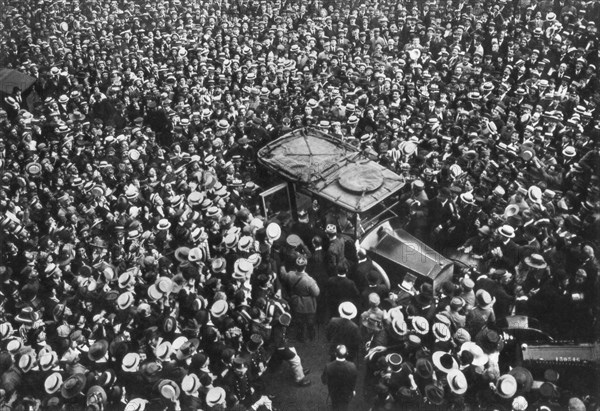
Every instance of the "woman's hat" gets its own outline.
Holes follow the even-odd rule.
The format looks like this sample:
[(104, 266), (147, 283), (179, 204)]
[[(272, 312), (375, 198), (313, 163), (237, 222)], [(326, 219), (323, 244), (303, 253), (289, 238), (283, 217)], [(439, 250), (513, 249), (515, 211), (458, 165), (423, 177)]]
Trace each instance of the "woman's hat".
[(448, 386), (453, 393), (458, 395), (462, 395), (466, 392), (468, 388), (468, 384), (465, 376), (462, 371), (457, 369), (453, 369), (448, 372), (446, 377), (448, 384)]
[(85, 386), (86, 382), (86, 378), (84, 374), (79, 373), (72, 376), (63, 382), (61, 389), (61, 394), (65, 399), (69, 399), (73, 398), (82, 392)]
[(339, 313), (341, 318), (345, 318), (351, 320), (355, 318), (357, 314), (357, 309), (355, 305), (351, 302), (348, 301), (341, 303), (338, 308)]
[(510, 374), (507, 374), (500, 376), (496, 383), (496, 391), (499, 396), (506, 399), (512, 398), (516, 394), (518, 387), (516, 379)]
[(442, 351), (435, 351), (432, 356), (432, 360), (435, 367), (442, 372), (447, 373), (451, 371), (459, 368), (457, 362), (454, 357), (446, 352)]
[(464, 351), (469, 352), (473, 355), (473, 359), (471, 364), (477, 367), (483, 368), (489, 361), (488, 355), (484, 353), (482, 348), (475, 343), (470, 341), (462, 343), (459, 353), (459, 357)]

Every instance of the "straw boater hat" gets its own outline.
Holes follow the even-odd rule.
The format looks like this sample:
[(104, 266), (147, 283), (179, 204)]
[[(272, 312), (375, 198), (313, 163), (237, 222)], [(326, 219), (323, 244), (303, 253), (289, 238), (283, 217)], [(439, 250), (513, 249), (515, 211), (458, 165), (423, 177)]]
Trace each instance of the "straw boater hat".
[(338, 309), (340, 316), (340, 317), (345, 318), (351, 320), (355, 318), (357, 314), (357, 309), (355, 305), (351, 302), (346, 301), (340, 304)]
[(544, 259), (540, 254), (536, 254), (534, 253), (524, 259), (525, 264), (532, 268), (537, 269), (544, 269), (548, 266)]
[(513, 376), (509, 374), (505, 374), (498, 379), (496, 383), (496, 391), (499, 396), (503, 398), (508, 399), (512, 398), (516, 394), (518, 387), (518, 385), (516, 380)]
[(463, 372), (457, 369), (452, 369), (447, 373), (446, 378), (450, 389), (454, 394), (461, 395), (465, 393), (468, 389), (468, 385), (467, 380)]

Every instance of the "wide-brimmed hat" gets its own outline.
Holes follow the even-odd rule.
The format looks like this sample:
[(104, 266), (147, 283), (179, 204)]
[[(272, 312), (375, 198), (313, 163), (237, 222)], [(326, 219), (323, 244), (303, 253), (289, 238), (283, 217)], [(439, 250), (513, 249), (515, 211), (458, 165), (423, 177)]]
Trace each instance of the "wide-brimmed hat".
[(161, 397), (169, 401), (174, 401), (178, 399), (180, 395), (180, 389), (178, 385), (173, 381), (168, 379), (164, 379), (159, 382), (158, 389), (160, 393)]
[(453, 393), (458, 395), (462, 395), (466, 392), (468, 388), (468, 384), (465, 376), (462, 371), (456, 369), (452, 369), (447, 373), (446, 377), (448, 384), (448, 386)]
[(500, 397), (508, 399), (513, 397), (517, 393), (518, 385), (516, 380), (511, 374), (506, 374), (499, 377), (496, 383), (496, 392)]
[(442, 351), (435, 351), (432, 356), (432, 361), (435, 367), (442, 372), (447, 373), (451, 371), (459, 368), (456, 359), (450, 354), (446, 352)]
[(475, 343), (470, 341), (462, 343), (459, 353), (459, 357), (465, 351), (469, 352), (473, 355), (473, 359), (471, 364), (477, 367), (483, 368), (489, 361), (488, 355), (484, 353), (483, 349)]
[(542, 255), (534, 253), (524, 259), (524, 262), (530, 267), (537, 269), (544, 269), (548, 266)]
[(61, 389), (61, 394), (65, 399), (69, 399), (73, 398), (82, 392), (85, 386), (86, 382), (86, 378), (84, 374), (79, 373), (73, 375), (63, 382)]
[(517, 366), (509, 371), (508, 373), (514, 377), (517, 383), (517, 390), (522, 393), (529, 392), (532, 388), (534, 380), (533, 376), (530, 370), (523, 367)]
[(357, 314), (357, 309), (355, 305), (351, 302), (348, 301), (341, 303), (338, 308), (339, 313), (341, 318), (345, 318), (351, 320), (355, 318)]

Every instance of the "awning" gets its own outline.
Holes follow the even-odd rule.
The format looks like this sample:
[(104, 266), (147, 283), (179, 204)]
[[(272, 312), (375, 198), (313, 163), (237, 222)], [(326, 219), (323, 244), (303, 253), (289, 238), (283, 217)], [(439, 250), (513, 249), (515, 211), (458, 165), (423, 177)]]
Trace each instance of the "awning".
[(16, 70), (3, 68), (5, 69), (0, 69), (0, 92), (7, 94), (12, 94), (14, 87), (19, 87), (23, 92), (27, 90), (36, 82), (36, 78), (23, 73)]

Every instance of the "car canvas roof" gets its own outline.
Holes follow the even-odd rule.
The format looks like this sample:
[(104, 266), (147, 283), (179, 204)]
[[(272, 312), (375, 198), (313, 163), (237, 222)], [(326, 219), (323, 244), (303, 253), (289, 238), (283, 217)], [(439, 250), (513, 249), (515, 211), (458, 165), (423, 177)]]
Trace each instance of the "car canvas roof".
[[(278, 173), (289, 181), (302, 185), (315, 194), (328, 200), (353, 213), (362, 213), (396, 193), (404, 186), (404, 179), (392, 171), (367, 158), (355, 147), (313, 128), (303, 128), (291, 132), (268, 144), (258, 152), (259, 162), (269, 169)], [(359, 185), (355, 187), (352, 180), (360, 180), (365, 173), (375, 176), (369, 189), (361, 190)], [(347, 181), (347, 185), (343, 185), (343, 180)]]

